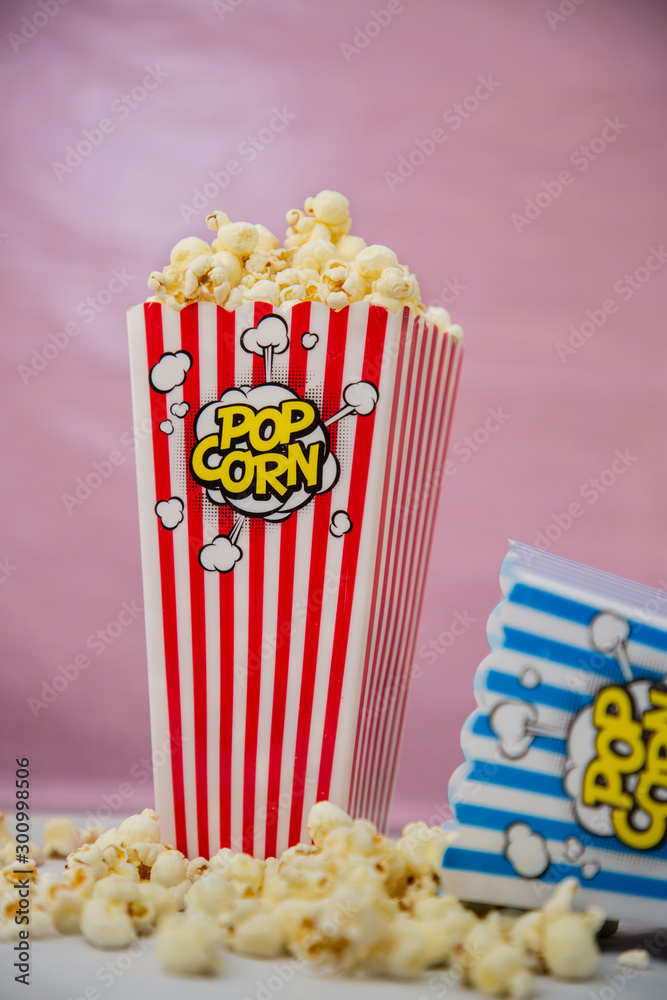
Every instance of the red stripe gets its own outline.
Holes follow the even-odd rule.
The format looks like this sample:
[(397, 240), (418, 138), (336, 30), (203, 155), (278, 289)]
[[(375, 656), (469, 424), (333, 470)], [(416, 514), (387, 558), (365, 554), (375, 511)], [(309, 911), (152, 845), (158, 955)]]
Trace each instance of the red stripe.
[[(232, 737), (234, 685), (234, 572), (218, 574), (220, 589), (219, 599), (220, 611), (220, 668), (221, 672), (220, 699), (220, 847), (231, 846)], [(235, 386), (235, 314), (219, 308), (216, 312), (217, 318), (217, 365), (218, 399), (226, 389)], [(227, 505), (219, 508), (219, 534), (228, 534), (234, 522), (234, 513)]]
[(366, 648), (359, 717), (355, 741), (349, 804), (348, 808), (353, 815), (357, 814), (362, 786), (360, 782), (360, 768), (362, 760), (362, 746), (365, 742), (370, 722), (366, 702), (371, 678), (369, 669), (379, 588), (380, 572), (380, 555), (383, 549), (385, 530), (388, 526), (386, 512), (389, 495), (389, 485), (391, 477), (391, 459), (393, 455), (399, 405), (399, 391), (406, 354), (405, 342), (408, 325), (409, 309), (404, 309), (399, 344), (400, 349), (393, 393), (392, 409), (388, 439), (386, 464), (382, 495), (379, 534), (377, 549), (377, 566), (373, 583), (369, 624), (369, 633)]
[[(265, 849), (265, 857), (275, 856), (277, 852), (277, 832), (279, 809), (281, 772), (291, 639), (294, 583), (294, 575), (298, 514), (294, 514), (281, 526), (280, 547), (280, 576), (277, 608), (275, 665), (267, 790), (267, 811)], [(310, 319), (310, 303), (303, 303), (294, 307), (291, 314), (288, 385), (303, 396), (308, 352), (301, 347), (301, 335), (308, 330)]]
[[(299, 842), (303, 821), (303, 809), (308, 753), (322, 609), (322, 601), (331, 510), (331, 491), (314, 498), (314, 507), (312, 545), (300, 697), (297, 728), (289, 835), (289, 844)], [(332, 410), (322, 414), (325, 421), (340, 408), (347, 331), (348, 307), (337, 312), (330, 312), (324, 385), (331, 401)], [(335, 454), (336, 424), (328, 428), (332, 441), (332, 449)]]
[[(375, 418), (375, 411), (368, 416), (355, 416), (355, 437), (347, 511), (353, 526), (352, 531), (345, 535), (334, 636), (317, 793), (317, 800), (328, 799), (329, 795), (347, 651), (351, 615), (367, 487)], [(368, 318), (362, 375), (362, 380), (368, 380), (377, 368), (377, 360), (383, 353), (388, 314), (386, 310), (371, 306)]]
[[(424, 534), (420, 548), (426, 555), (414, 591), (414, 606), (410, 617), (412, 622), (412, 635), (409, 642), (409, 659), (411, 660), (417, 636), (417, 627), (420, 619), (425, 587), (431, 555), (431, 548), (439, 490), (434, 490), (428, 506)], [(437, 466), (442, 467), (446, 457), (451, 430), (453, 408), (455, 404), (459, 381), (462, 346), (455, 341), (450, 359), (444, 395), (445, 399), (451, 394), (451, 403), (449, 407), (449, 417), (447, 417), (447, 404), (443, 409), (439, 433), (445, 432), (441, 459)], [(393, 782), (399, 743), (397, 738), (390, 750), (387, 775)], [(397, 731), (399, 737), (402, 730), (407, 704), (407, 697), (401, 706)], [(384, 807), (385, 823), (390, 804), (390, 799), (388, 795)], [(454, 383), (452, 388), (452, 378)]]
[(404, 544), (407, 528), (404, 512), (407, 492), (414, 483), (411, 475), (414, 465), (414, 451), (417, 427), (421, 424), (420, 416), (426, 409), (420, 390), (426, 360), (428, 339), (418, 331), (418, 325), (415, 320), (413, 331), (416, 363), (416, 379), (412, 362), (410, 367), (406, 393), (409, 404), (405, 413), (398, 465), (401, 472), (393, 501), (393, 537), (390, 542), (390, 549), (394, 555), (391, 579), (387, 600), (387, 619), (384, 630), (382, 644), (375, 657), (376, 667), (380, 680), (376, 688), (374, 703), (375, 715), (375, 728), (372, 751), (369, 764), (372, 781), (367, 809), (368, 818), (377, 821), (376, 811), (377, 773), (382, 760), (377, 751), (385, 736), (387, 707), (391, 702), (396, 675), (403, 666), (392, 658), (394, 636), (397, 625), (397, 618), (402, 612), (397, 596), (400, 592), (406, 561)]
[[(410, 344), (406, 387), (401, 403), (400, 417), (401, 421), (398, 440), (397, 473), (394, 482), (391, 504), (390, 522), (379, 613), (376, 628), (378, 636), (385, 636), (390, 612), (388, 598), (390, 587), (389, 573), (395, 567), (389, 555), (395, 551), (398, 513), (396, 499), (397, 492), (404, 477), (403, 460), (406, 439), (408, 414), (410, 409), (410, 401), (409, 391), (412, 384), (418, 339), (415, 335), (415, 321), (410, 317)], [(361, 801), (362, 811), (365, 816), (368, 812), (367, 796), (373, 777), (370, 768), (370, 760), (374, 750), (378, 729), (377, 706), (378, 697), (383, 685), (383, 661), (380, 657), (379, 637), (375, 647), (370, 673), (371, 692), (368, 701), (369, 708), (368, 713), (369, 720), (363, 765), (362, 784), (366, 793)], [(396, 391), (401, 391), (398, 385)]]
[[(185, 808), (180, 691), (173, 541), (172, 533), (157, 522), (161, 582), (166, 688), (170, 737), (173, 748), (171, 763), (176, 845), (181, 852), (188, 853)], [(166, 395), (150, 390), (156, 494), (157, 501), (171, 498), (168, 438), (159, 428), (160, 423), (168, 418)], [(161, 305), (156, 303), (146, 303), (144, 310), (149, 370), (158, 362), (164, 352)]]
[(396, 544), (397, 559), (395, 564), (390, 598), (391, 626), (385, 635), (385, 643), (389, 640), (388, 652), (381, 657), (386, 667), (385, 682), (386, 700), (384, 693), (380, 703), (381, 712), (376, 741), (376, 755), (371, 764), (371, 772), (374, 776), (374, 786), (371, 802), (371, 814), (378, 819), (378, 799), (385, 760), (385, 749), (396, 704), (404, 697), (411, 665), (401, 653), (402, 647), (398, 639), (402, 634), (407, 619), (410, 594), (405, 592), (406, 581), (411, 574), (414, 563), (414, 525), (419, 519), (419, 507), (415, 512), (409, 509), (410, 495), (416, 490), (418, 503), (425, 477), (428, 446), (432, 441), (434, 415), (438, 412), (438, 399), (432, 400), (427, 388), (432, 376), (437, 380), (437, 373), (433, 373), (433, 360), (437, 341), (435, 337), (423, 332), (421, 337), (420, 360), (415, 382), (407, 388), (409, 397), (420, 401), (420, 406), (412, 415), (408, 454), (399, 504), (399, 537)]

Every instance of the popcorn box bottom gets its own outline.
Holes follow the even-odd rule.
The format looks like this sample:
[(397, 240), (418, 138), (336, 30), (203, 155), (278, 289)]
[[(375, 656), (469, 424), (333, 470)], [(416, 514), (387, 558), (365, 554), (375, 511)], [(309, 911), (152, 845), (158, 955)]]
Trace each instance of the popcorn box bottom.
[(155, 770), (156, 804), (166, 834), (187, 854), (209, 856), (222, 845), (269, 857), (305, 837), (309, 806), (324, 798), (386, 826), (437, 500), (461, 358), (461, 341), (429, 327), (406, 308), (398, 314), (361, 302), (336, 312), (320, 303), (301, 303), (283, 314), (260, 302), (229, 311), (203, 302), (175, 312), (154, 302), (133, 308), (128, 315), (135, 421), (151, 421), (152, 434), (136, 449), (153, 743), (164, 764)]

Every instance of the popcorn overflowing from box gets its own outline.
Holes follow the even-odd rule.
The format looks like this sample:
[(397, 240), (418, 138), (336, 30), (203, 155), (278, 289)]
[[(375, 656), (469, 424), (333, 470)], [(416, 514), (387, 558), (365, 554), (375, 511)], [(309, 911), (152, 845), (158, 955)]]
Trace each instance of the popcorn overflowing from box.
[[(337, 192), (323, 191), (288, 213), (284, 245), (263, 225), (231, 221), (223, 211), (213, 212), (206, 221), (215, 234), (211, 243), (190, 236), (175, 245), (166, 268), (149, 276), (153, 298), (128, 312), (135, 421), (149, 420), (153, 433), (136, 449), (153, 742), (177, 746), (168, 764), (156, 777), (156, 803), (166, 835), (182, 851), (201, 855), (233, 844), (257, 856), (276, 855), (305, 836), (308, 810), (318, 799), (332, 799), (386, 827), (438, 495), (431, 487), (444, 463), (462, 355), (462, 331), (443, 309), (424, 309), (415, 277), (390, 248), (352, 236), (348, 200)], [(407, 490), (425, 500), (404, 510)]]

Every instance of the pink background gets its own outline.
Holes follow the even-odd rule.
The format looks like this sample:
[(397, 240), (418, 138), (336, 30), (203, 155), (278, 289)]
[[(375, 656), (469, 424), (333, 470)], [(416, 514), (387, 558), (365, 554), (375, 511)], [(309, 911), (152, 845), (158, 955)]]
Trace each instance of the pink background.
[[(666, 10), (661, 3), (602, 0), (560, 4), (570, 15), (548, 22), (560, 0), (405, 0), (381, 31), (362, 26), (388, 3), (240, 0), (225, 4), (191, 0), (71, 2), (60, 8), (26, 1), (2, 4), (5, 207), (0, 223), (5, 320), (2, 341), (2, 526), (0, 598), (3, 646), (0, 804), (8, 805), (15, 756), (32, 758), (34, 808), (105, 810), (109, 801), (126, 813), (151, 802), (147, 687), (142, 617), (134, 618), (108, 646), (95, 645), (95, 633), (117, 619), (124, 602), (142, 604), (125, 311), (147, 295), (145, 280), (182, 235), (208, 236), (203, 216), (219, 207), (236, 220), (262, 221), (283, 237), (285, 212), (325, 186), (342, 190), (351, 199), (354, 233), (393, 247), (418, 275), (425, 302), (447, 293), (452, 315), (466, 329), (467, 345), (447, 481), (440, 506), (394, 806), (394, 825), (420, 817), (437, 821), (445, 812), (447, 778), (460, 759), (458, 730), (473, 705), (472, 674), (486, 651), (485, 619), (499, 597), (497, 574), (509, 536), (532, 543), (548, 526), (552, 550), (656, 586), (667, 579), (666, 532), (665, 280), (667, 267), (639, 273), (636, 291), (624, 283), (667, 238), (664, 195)], [(232, 158), (243, 166), (225, 189), (185, 223), (180, 207)], [(389, 183), (385, 176), (437, 127), (447, 136), (404, 181)], [(114, 128), (68, 173), (52, 166), (106, 117)], [(84, 654), (89, 662), (48, 707), (33, 712), (28, 701)], [(294, 117), (251, 162), (243, 142), (269, 124), (276, 106)], [(97, 464), (110, 473), (85, 501), (68, 510), (63, 499)], [(84, 302), (106, 288), (114, 270), (131, 277), (91, 321)], [(605, 323), (562, 359), (556, 351), (587, 318), (587, 310)], [(149, 66), (165, 78), (125, 113), (121, 102), (145, 77)], [(621, 123), (608, 146), (595, 141), (586, 170), (579, 149), (600, 137), (608, 117)], [(530, 224), (512, 221), (540, 191), (542, 208)], [(449, 626), (457, 613), (475, 621), (450, 645)], [(610, 468), (617, 450), (629, 456), (606, 476), (602, 493), (591, 481)], [(491, 78), (492, 93), (479, 103), (471, 98), (481, 78)], [(483, 430), (490, 410), (501, 412), (502, 426)], [(572, 181), (558, 193), (557, 176), (568, 168)], [(568, 528), (563, 514), (573, 503), (579, 513)], [(82, 331), (72, 339), (61, 332), (74, 321)], [(11, 38), (23, 30), (34, 35), (25, 45)], [(468, 98), (464, 119), (454, 109)]]

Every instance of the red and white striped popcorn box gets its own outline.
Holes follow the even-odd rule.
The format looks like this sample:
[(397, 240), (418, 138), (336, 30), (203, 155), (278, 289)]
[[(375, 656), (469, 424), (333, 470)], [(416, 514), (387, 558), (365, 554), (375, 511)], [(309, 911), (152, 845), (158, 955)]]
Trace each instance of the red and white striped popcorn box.
[(151, 301), (128, 312), (134, 419), (151, 434), (138, 435), (137, 466), (150, 699), (156, 804), (165, 838), (188, 855), (210, 857), (223, 845), (265, 858), (305, 838), (308, 810), (325, 798), (386, 828), (435, 515), (462, 352), (462, 341), (427, 325), (407, 308), (396, 314), (361, 301), (337, 312), (320, 303), (302, 303), (282, 312), (264, 303), (249, 303), (231, 312), (206, 301), (177, 311)]

